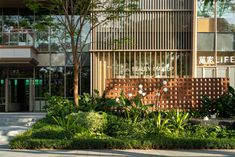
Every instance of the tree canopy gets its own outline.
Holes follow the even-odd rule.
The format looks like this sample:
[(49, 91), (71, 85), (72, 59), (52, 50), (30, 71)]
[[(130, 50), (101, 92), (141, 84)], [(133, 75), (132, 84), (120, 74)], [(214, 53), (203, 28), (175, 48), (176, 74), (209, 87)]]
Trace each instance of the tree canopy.
[[(78, 99), (78, 95), (79, 69), (81, 69), (83, 60), (82, 57), (83, 48), (86, 46), (86, 42), (89, 37), (90, 33), (98, 26), (119, 18), (130, 15), (133, 11), (137, 9), (138, 4), (139, 0), (24, 0), (25, 5), (35, 13), (46, 12), (52, 16), (57, 19), (50, 20), (50, 18), (46, 21), (46, 25), (55, 28), (61, 32), (58, 36), (59, 41), (64, 41), (63, 39), (66, 38), (66, 40), (70, 42), (69, 45), (70, 45), (73, 58), (74, 72), (74, 100), (76, 107), (79, 104)], [(61, 44), (66, 54), (67, 48), (63, 46), (63, 42)], [(128, 14), (123, 15), (122, 12), (126, 12)], [(89, 24), (89, 27), (86, 25)]]

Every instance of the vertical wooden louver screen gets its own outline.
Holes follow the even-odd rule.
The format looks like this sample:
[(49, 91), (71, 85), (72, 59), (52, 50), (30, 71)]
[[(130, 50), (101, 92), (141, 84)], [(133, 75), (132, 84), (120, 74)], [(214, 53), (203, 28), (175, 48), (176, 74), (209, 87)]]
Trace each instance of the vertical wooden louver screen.
[(93, 81), (93, 88), (102, 91), (104, 90), (104, 82), (96, 80), (99, 79), (104, 80), (114, 78), (135, 78), (158, 77), (186, 77), (190, 76), (190, 71), (192, 43), (193, 0), (140, 0), (138, 4), (140, 8), (139, 10), (134, 12), (129, 16), (125, 13), (118, 13), (126, 16), (117, 20), (101, 25), (94, 29), (92, 36), (92, 47), (91, 51), (93, 54)]

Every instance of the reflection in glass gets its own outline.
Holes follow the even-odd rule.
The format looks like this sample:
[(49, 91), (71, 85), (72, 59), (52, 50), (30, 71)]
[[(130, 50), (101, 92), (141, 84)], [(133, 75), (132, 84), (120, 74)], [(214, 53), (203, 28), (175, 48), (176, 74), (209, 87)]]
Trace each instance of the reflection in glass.
[(235, 51), (235, 33), (218, 33), (217, 36), (217, 42), (218, 42), (217, 46), (217, 50), (220, 51)]
[(37, 67), (35, 70), (35, 97), (42, 98), (44, 97), (46, 93), (49, 93), (49, 72), (48, 67)]
[(49, 69), (51, 72), (51, 95), (62, 96), (64, 95), (64, 67), (50, 67), (50, 69)]
[[(103, 58), (104, 53), (100, 53), (98, 56), (98, 60), (102, 60), (105, 59), (106, 65), (107, 78), (150, 78), (154, 77), (158, 78), (163, 77), (188, 77), (190, 74), (190, 56), (191, 56), (189, 52), (124, 52), (126, 53), (120, 52), (112, 52), (105, 56), (111, 56)], [(113, 66), (115, 68), (109, 68)]]
[(215, 9), (213, 3), (212, 5), (208, 3), (209, 4), (205, 5), (205, 0), (197, 0), (197, 16), (199, 17), (203, 17), (207, 18), (214, 17), (214, 11)]
[(229, 0), (227, 1), (221, 2), (217, 2), (217, 19), (218, 23), (217, 26), (218, 32), (235, 32), (235, 0)]
[(36, 48), (40, 51), (49, 51), (49, 34), (48, 30), (44, 30), (46, 31), (42, 31), (37, 33), (36, 44)]
[(0, 10), (0, 43), (1, 45), (3, 41), (2, 28), (3, 28), (2, 25), (3, 19), (2, 21), (1, 8)]
[(30, 68), (25, 67), (23, 68), (17, 67), (19, 68), (10, 68), (9, 71), (9, 78), (33, 78), (33, 69), (29, 67)]
[(197, 49), (200, 51), (213, 51), (215, 48), (214, 42), (215, 40), (215, 34), (213, 33), (198, 33), (197, 45)]
[(73, 91), (74, 87), (73, 84), (74, 72), (73, 67), (66, 67), (66, 97), (72, 99), (73, 97)]

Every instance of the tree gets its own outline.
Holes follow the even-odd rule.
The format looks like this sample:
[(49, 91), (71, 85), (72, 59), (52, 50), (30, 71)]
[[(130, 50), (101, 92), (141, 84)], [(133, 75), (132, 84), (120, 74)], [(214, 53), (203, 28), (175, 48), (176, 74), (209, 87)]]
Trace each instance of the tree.
[[(79, 104), (78, 98), (79, 80), (79, 70), (82, 66), (82, 53), (84, 48), (87, 44), (86, 42), (89, 36), (93, 29), (100, 25), (104, 24), (115, 19), (123, 17), (123, 12), (129, 12), (125, 16), (129, 14), (133, 11), (137, 9), (137, 4), (138, 0), (24, 0), (26, 6), (36, 13), (37, 13), (43, 10), (55, 16), (57, 22), (49, 24), (55, 28), (59, 28), (60, 34), (58, 37), (59, 41), (64, 41), (61, 39), (70, 39), (69, 41), (73, 58), (74, 74), (74, 93), (73, 91), (75, 105), (78, 106)], [(64, 51), (67, 55), (67, 49), (66, 45), (62, 42), (60, 42)], [(87, 23), (91, 26), (86, 31), (86, 35), (84, 35), (85, 28), (87, 29)], [(63, 25), (64, 30), (58, 27)], [(54, 20), (49, 20), (51, 22)]]

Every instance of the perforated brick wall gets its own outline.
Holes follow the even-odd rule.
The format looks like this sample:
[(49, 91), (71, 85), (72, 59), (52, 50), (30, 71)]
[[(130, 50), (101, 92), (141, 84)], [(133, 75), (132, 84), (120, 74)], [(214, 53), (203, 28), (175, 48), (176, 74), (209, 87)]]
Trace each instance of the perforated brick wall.
[[(143, 99), (144, 104), (155, 104), (154, 110), (158, 108), (164, 110), (166, 109), (177, 108), (184, 110), (195, 109), (201, 107), (201, 100), (204, 95), (214, 99), (225, 93), (227, 91), (229, 83), (229, 78), (183, 78), (163, 79), (152, 78), (148, 79), (106, 79), (106, 96), (110, 98), (118, 98), (122, 90), (126, 95), (127, 97), (130, 92), (135, 97), (138, 93), (140, 84), (143, 85), (143, 92), (147, 94)], [(164, 93), (163, 88), (167, 87), (168, 91)], [(167, 85), (163, 85), (163, 81), (167, 81)], [(157, 93), (162, 93), (159, 95), (157, 97)]]

